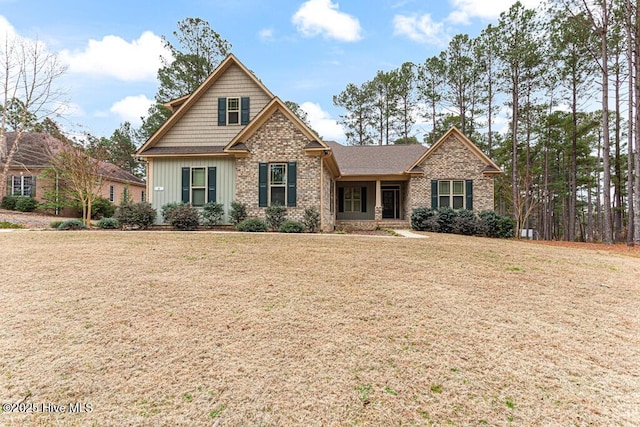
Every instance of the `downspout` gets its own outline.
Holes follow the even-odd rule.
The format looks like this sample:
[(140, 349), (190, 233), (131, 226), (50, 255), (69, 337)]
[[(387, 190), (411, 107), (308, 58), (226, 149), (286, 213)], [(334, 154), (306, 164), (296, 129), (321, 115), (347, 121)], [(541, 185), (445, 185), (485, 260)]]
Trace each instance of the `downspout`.
[(323, 154), (320, 158), (320, 227), (324, 232), (324, 206), (323, 202), (324, 184), (324, 151)]

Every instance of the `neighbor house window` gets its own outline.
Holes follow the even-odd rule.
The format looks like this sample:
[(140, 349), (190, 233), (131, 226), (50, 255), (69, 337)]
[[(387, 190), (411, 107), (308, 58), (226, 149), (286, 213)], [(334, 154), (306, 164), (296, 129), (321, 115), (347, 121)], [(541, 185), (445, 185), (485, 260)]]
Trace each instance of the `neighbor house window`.
[(146, 190), (141, 190), (141, 202), (146, 202)]
[(11, 195), (16, 196), (20, 196), (33, 197), (35, 194), (34, 188), (35, 186), (35, 177), (31, 176), (25, 176), (21, 175), (19, 176), (13, 176), (12, 178)]
[(235, 125), (240, 124), (240, 98), (227, 98), (227, 125)]
[(464, 209), (473, 210), (473, 180), (433, 180), (431, 186), (432, 208), (436, 208), (447, 207), (455, 209)]
[(344, 190), (344, 212), (362, 212), (362, 193), (360, 187), (345, 187)]
[(289, 162), (287, 163), (259, 163), (259, 206), (262, 207), (278, 204), (289, 207), (295, 207), (297, 195), (296, 185), (297, 181), (297, 162)]
[(109, 200), (112, 204), (114, 202), (115, 198), (115, 189), (113, 185), (110, 185), (109, 190)]

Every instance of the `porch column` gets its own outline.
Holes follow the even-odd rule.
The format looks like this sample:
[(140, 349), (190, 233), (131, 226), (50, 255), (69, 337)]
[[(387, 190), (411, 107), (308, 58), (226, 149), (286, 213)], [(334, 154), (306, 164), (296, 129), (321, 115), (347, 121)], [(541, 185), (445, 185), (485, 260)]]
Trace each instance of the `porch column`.
[(382, 212), (383, 208), (382, 204), (381, 187), (381, 181), (377, 179), (376, 184), (376, 195), (375, 210), (375, 214), (374, 218), (377, 222), (378, 221), (382, 220)]

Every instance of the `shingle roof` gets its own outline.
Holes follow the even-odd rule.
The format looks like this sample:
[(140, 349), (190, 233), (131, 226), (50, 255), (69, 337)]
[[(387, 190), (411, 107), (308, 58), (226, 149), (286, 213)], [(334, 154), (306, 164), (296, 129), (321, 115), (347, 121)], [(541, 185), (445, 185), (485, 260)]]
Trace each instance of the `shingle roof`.
[(205, 154), (216, 154), (224, 152), (224, 146), (180, 146), (176, 147), (151, 147), (138, 154), (141, 156), (166, 155), (182, 155)]
[[(65, 148), (65, 143), (45, 133), (23, 133), (17, 150), (12, 160), (12, 167), (24, 167), (28, 169), (41, 169), (50, 166), (50, 159)], [(143, 180), (111, 163), (105, 162), (101, 162), (99, 172), (104, 178), (136, 184), (146, 184)], [(17, 136), (15, 132), (6, 132), (7, 152), (11, 150)], [(3, 159), (0, 159), (1, 164)]]
[(405, 145), (363, 146), (345, 146), (335, 142), (326, 142), (331, 148), (336, 159), (342, 175), (387, 175), (400, 174), (406, 171), (427, 151), (426, 147), (417, 144)]

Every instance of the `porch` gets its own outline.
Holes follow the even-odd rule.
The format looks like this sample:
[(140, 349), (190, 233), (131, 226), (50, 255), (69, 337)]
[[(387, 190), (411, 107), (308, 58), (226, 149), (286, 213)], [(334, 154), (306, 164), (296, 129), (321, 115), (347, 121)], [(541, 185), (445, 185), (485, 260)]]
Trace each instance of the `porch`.
[(343, 225), (348, 225), (354, 228), (365, 229), (373, 229), (377, 227), (408, 227), (410, 218), (408, 213), (407, 202), (408, 181), (375, 179), (377, 180), (369, 180), (337, 181), (337, 200), (336, 227)]

